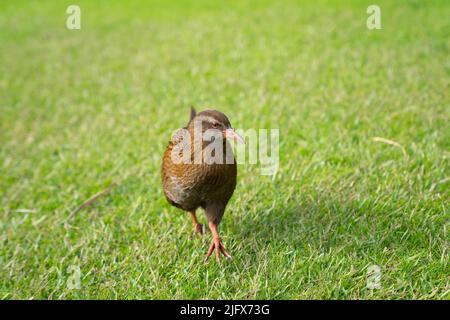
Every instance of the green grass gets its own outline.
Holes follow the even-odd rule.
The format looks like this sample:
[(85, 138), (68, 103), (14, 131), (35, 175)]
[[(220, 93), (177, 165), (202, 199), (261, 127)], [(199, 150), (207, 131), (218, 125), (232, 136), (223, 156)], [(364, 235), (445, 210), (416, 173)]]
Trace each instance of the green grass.
[[(449, 299), (449, 208), (450, 106), (449, 73), (450, 3), (446, 1), (376, 1), (382, 9), (382, 30), (369, 31), (366, 27), (366, 7), (374, 1), (323, 1), (281, 2), (275, 5), (268, 1), (130, 1), (69, 1), (1, 1), (0, 10), (0, 298), (53, 299), (64, 298), (187, 299), (335, 299)], [(274, 178), (258, 174), (258, 165), (238, 165), (238, 185), (220, 227), (224, 243), (234, 257), (232, 261), (202, 263), (212, 235), (191, 240), (190, 216), (170, 206), (164, 198), (160, 181), (161, 156), (172, 131), (186, 124), (191, 103), (200, 110), (212, 106), (226, 113), (236, 128), (280, 128), (280, 170)], [(67, 216), (82, 202), (115, 182), (118, 187), (66, 223)], [(65, 28), (67, 6), (75, 2), (81, 6), (82, 30), (70, 31)], [(377, 264), (381, 269), (381, 289), (371, 290), (366, 287), (368, 266)], [(81, 267), (81, 288), (67, 288), (71, 264)], [(377, 136), (399, 143), (403, 148), (372, 140)]]

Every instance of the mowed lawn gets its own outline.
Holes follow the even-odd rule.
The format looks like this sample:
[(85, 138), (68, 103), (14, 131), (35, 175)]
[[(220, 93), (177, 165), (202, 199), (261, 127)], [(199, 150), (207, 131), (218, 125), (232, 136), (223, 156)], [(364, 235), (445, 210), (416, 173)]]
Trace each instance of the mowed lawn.
[[(0, 299), (23, 299), (207, 299), (449, 299), (449, 209), (450, 107), (449, 72), (450, 5), (449, 1), (375, 1), (381, 8), (382, 30), (367, 30), (367, 8), (373, 1), (216, 1), (76, 1), (1, 1), (0, 10)], [(234, 260), (203, 263), (212, 235), (191, 238), (192, 227), (189, 215), (169, 205), (164, 198), (160, 180), (161, 155), (173, 131), (187, 123), (190, 104), (200, 110), (213, 107), (226, 113), (235, 128), (280, 129), (280, 169), (275, 176), (261, 176), (259, 165), (238, 165), (238, 185), (220, 226), (221, 235)], [(81, 30), (66, 30), (67, 6), (74, 3), (81, 7)], [(113, 184), (111, 191), (89, 206), (67, 218), (82, 202)], [(372, 265), (380, 268), (379, 288), (368, 289), (376, 279), (367, 274)], [(80, 271), (80, 286), (74, 285), (78, 267)]]

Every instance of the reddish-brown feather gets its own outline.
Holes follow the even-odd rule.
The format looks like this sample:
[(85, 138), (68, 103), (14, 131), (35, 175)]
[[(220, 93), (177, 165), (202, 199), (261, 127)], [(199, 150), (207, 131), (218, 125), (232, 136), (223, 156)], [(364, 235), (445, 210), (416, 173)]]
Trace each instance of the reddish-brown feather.
[[(237, 169), (235, 161), (230, 164), (208, 164), (204, 163), (200, 164), (191, 163), (185, 164), (175, 164), (172, 160), (172, 152), (179, 139), (175, 136), (169, 143), (164, 153), (162, 165), (162, 178), (164, 193), (168, 201), (173, 205), (187, 211), (191, 211), (201, 207), (205, 209), (208, 220), (215, 223), (219, 223), (222, 217), (225, 208), (234, 191), (236, 184)], [(225, 115), (217, 111), (207, 111), (208, 115), (217, 116), (217, 118), (228, 120)], [(227, 142), (224, 140), (224, 151), (232, 149), (226, 147)], [(191, 138), (193, 135), (192, 128), (188, 126), (187, 128), (192, 133)], [(191, 156), (192, 160), (194, 150), (192, 150)], [(194, 145), (192, 140), (190, 145)], [(205, 114), (205, 112), (199, 114)]]

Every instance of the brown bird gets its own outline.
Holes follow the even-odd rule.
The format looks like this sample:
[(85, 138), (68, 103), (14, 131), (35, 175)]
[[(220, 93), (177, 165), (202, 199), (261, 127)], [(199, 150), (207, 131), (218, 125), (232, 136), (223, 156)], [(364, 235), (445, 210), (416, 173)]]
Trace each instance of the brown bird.
[(226, 250), (219, 237), (218, 226), (223, 216), (225, 208), (233, 193), (236, 185), (237, 169), (232, 149), (226, 138), (232, 138), (242, 142), (242, 138), (234, 131), (228, 118), (221, 112), (214, 110), (206, 110), (197, 114), (194, 108), (191, 108), (191, 117), (187, 126), (177, 131), (169, 142), (163, 157), (162, 168), (162, 179), (165, 196), (170, 204), (190, 213), (194, 224), (194, 232), (203, 235), (203, 226), (197, 221), (196, 210), (200, 207), (204, 209), (209, 226), (213, 235), (213, 239), (206, 256), (205, 262), (215, 250), (216, 260), (220, 262), (220, 252), (228, 258), (232, 257)]

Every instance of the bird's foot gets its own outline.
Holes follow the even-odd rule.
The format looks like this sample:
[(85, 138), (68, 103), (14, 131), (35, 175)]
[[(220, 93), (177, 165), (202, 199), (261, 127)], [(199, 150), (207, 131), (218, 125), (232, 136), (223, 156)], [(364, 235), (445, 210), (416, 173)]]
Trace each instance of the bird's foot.
[(194, 229), (193, 233), (195, 234), (199, 234), (201, 237), (205, 232), (205, 228), (203, 224), (197, 223), (195, 224), (194, 225)]
[(220, 239), (221, 238), (214, 238), (211, 244), (205, 259), (205, 263), (208, 260), (211, 255), (213, 251), (215, 251), (215, 255), (216, 257), (217, 263), (220, 263), (220, 253), (221, 253), (226, 257), (229, 259), (231, 259), (232, 258), (230, 254), (227, 252)]

